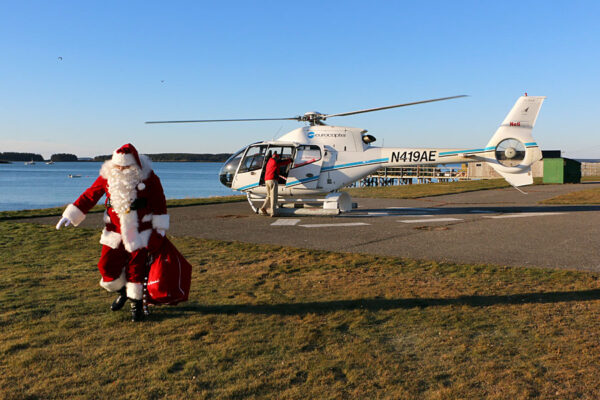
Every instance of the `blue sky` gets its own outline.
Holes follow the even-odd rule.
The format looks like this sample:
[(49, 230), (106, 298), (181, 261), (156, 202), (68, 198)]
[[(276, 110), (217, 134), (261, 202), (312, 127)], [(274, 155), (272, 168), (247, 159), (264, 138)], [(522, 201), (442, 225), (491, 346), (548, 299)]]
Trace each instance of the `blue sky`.
[(174, 152), (210, 153), (233, 152), (251, 142), (275, 138), (301, 125), (294, 122), (146, 125), (146, 120), (291, 117), (313, 110), (334, 113), (467, 93), (468, 98), (328, 120), (332, 124), (365, 128), (378, 139), (376, 144), (397, 147), (468, 147), (484, 145), (521, 94), (548, 96), (533, 132), (542, 149), (561, 149), (568, 158), (600, 158), (600, 132), (598, 128), (600, 80), (600, 3), (593, 1), (554, 2), (542, 1), (421, 1), (311, 1), (295, 2), (273, 1), (101, 1), (1, 1), (0, 48), (2, 59), (0, 66), (0, 151), (29, 151), (45, 155), (67, 151), (82, 157), (108, 153), (130, 141), (143, 153)]

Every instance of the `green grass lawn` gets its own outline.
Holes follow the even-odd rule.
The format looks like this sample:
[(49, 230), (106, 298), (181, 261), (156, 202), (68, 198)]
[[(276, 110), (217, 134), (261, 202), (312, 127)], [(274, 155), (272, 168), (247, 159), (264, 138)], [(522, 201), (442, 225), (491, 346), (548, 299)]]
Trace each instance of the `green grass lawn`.
[(600, 390), (600, 285), (597, 274), (571, 271), (479, 265), (462, 265), (186, 238), (172, 238), (194, 267), (190, 301), (174, 307), (155, 307), (148, 322), (131, 323), (127, 311), (112, 312), (108, 309), (114, 297), (98, 286), (99, 276), (95, 266), (100, 252), (99, 231), (76, 228), (57, 231), (52, 227), (5, 221), (0, 223), (0, 353), (0, 392), (3, 399), (241, 399), (252, 398), (277, 399), (482, 399), (556, 399), (596, 398)]
[(600, 188), (592, 188), (594, 189), (589, 189), (577, 191), (557, 196), (547, 200), (540, 202), (543, 204), (568, 205), (587, 204), (600, 204)]

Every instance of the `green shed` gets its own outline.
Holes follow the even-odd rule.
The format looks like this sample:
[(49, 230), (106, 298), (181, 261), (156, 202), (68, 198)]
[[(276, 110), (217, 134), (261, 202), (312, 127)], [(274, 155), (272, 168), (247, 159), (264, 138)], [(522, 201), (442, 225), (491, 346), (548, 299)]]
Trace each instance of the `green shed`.
[(575, 160), (564, 158), (543, 158), (543, 183), (580, 183), (581, 179), (581, 163)]

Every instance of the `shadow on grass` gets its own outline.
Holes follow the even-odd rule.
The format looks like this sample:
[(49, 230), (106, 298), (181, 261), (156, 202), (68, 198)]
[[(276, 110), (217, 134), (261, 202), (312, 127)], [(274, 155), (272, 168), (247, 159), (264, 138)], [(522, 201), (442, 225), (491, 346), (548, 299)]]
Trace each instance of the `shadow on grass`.
[(366, 310), (375, 312), (384, 310), (455, 306), (487, 307), (497, 305), (540, 304), (582, 301), (600, 300), (600, 289), (565, 292), (550, 292), (518, 294), (504, 296), (500, 295), (484, 296), (463, 296), (455, 298), (438, 298), (386, 299), (370, 299), (344, 300), (319, 302), (270, 304), (204, 305), (193, 303), (189, 303), (170, 308), (165, 312), (154, 314), (151, 318), (158, 320), (176, 317), (181, 314), (192, 313), (215, 314), (234, 314), (301, 315), (313, 313), (326, 313), (350, 310)]

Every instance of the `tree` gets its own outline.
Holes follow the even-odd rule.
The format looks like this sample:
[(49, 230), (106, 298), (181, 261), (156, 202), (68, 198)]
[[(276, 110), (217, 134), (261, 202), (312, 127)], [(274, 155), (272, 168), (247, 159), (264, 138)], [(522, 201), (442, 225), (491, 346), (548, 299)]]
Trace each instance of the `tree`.
[(0, 153), (0, 160), (11, 161), (24, 161), (22, 162), (31, 161), (40, 161), (40, 162), (44, 161), (43, 157), (39, 154), (30, 153), (8, 152)]
[(51, 161), (56, 162), (71, 162), (78, 161), (78, 160), (77, 156), (73, 154), (63, 153), (59, 153), (57, 154), (53, 154), (50, 159)]

